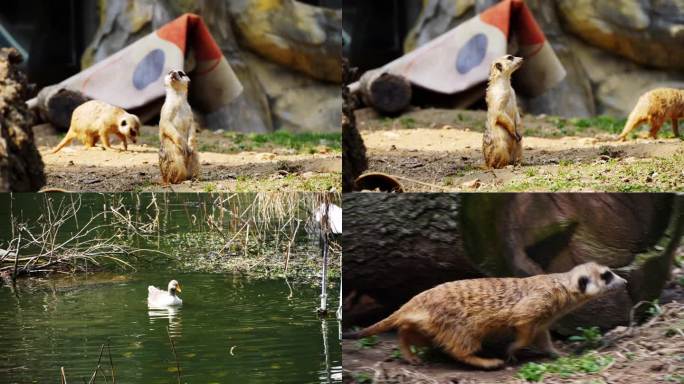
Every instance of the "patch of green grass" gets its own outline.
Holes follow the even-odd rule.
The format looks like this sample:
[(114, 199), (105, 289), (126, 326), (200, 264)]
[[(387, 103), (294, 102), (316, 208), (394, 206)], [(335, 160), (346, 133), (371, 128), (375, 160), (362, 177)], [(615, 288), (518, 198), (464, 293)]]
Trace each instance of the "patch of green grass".
[(203, 189), (205, 193), (210, 193), (214, 192), (217, 188), (215, 184), (213, 183), (208, 183), (206, 184), (205, 184)]
[(562, 357), (547, 363), (537, 363), (531, 362), (524, 365), (519, 369), (516, 375), (519, 378), (527, 381), (540, 382), (546, 374), (556, 374), (563, 378), (569, 378), (578, 373), (597, 373), (604, 369), (614, 361), (613, 357), (609, 356), (600, 355), (594, 352), (591, 352), (580, 356)]
[(657, 157), (646, 160), (638, 160), (629, 162), (614, 158), (604, 162), (570, 164), (566, 162), (561, 162), (558, 167), (546, 167), (548, 171), (540, 175), (539, 171), (540, 167), (533, 168), (528, 172), (529, 167), (522, 167), (525, 177), (515, 178), (506, 183), (491, 186), (486, 190), (493, 191), (503, 190), (512, 192), (521, 191), (577, 191), (581, 190), (615, 192), (654, 192), (680, 190), (684, 185), (684, 151), (679, 151), (667, 157)]
[(443, 183), (444, 186), (453, 186), (454, 184), (454, 177), (450, 176), (448, 176), (444, 178)]
[(393, 359), (398, 360), (402, 358), (402, 356), (401, 352), (398, 348), (394, 348), (391, 353), (390, 357)]
[(353, 375), (354, 377), (355, 382), (359, 384), (369, 384), (373, 383), (373, 379), (370, 373), (364, 372), (358, 372)]
[(596, 348), (601, 345), (602, 341), (602, 335), (600, 330), (597, 326), (593, 326), (588, 328), (579, 327), (575, 328), (579, 331), (580, 334), (569, 337), (569, 341), (576, 341), (582, 343), (585, 348)]
[(242, 175), (237, 176), (235, 191), (238, 192), (261, 191), (281, 191), (285, 190), (296, 191), (327, 191), (332, 189), (341, 190), (341, 177), (339, 173), (334, 173), (316, 174), (306, 177), (293, 173), (280, 178), (273, 178), (269, 177), (263, 178), (258, 178)]
[(405, 128), (410, 129), (415, 127), (416, 125), (416, 121), (414, 118), (410, 117), (403, 117), (399, 118), (399, 123)]
[[(228, 132), (224, 133), (224, 137), (232, 140), (232, 146), (227, 148), (227, 152), (232, 152), (249, 151), (261, 148), (283, 148), (293, 150), (299, 153), (308, 154), (315, 153), (320, 146), (324, 147), (331, 151), (337, 152), (341, 151), (341, 132), (311, 132), (295, 133), (283, 131), (277, 131), (270, 133), (256, 133), (248, 134), (236, 132)], [(213, 144), (206, 144), (209, 146), (215, 145)]]
[(626, 118), (620, 118), (604, 115), (588, 118), (582, 118), (570, 119), (570, 123), (575, 126), (578, 132), (582, 132), (589, 128), (593, 128), (613, 134), (616, 134), (621, 132), (626, 122)]
[(374, 336), (371, 336), (359, 339), (357, 342), (360, 348), (365, 349), (371, 348), (378, 344), (379, 343), (379, 339), (376, 335), (372, 335)]
[(666, 374), (663, 379), (667, 382), (671, 382), (675, 383), (684, 384), (684, 375), (678, 374)]

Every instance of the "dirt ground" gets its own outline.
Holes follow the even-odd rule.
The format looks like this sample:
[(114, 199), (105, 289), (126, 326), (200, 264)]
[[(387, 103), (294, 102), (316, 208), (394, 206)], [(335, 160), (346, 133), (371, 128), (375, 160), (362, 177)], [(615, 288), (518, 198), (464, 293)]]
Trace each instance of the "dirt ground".
[(524, 133), (523, 143), (524, 157), (522, 165), (496, 170), (484, 169), (481, 148), (485, 111), (472, 111), (433, 109), (415, 110), (395, 119), (382, 118), (367, 109), (357, 111), (357, 124), (362, 134), (369, 158), (369, 172), (381, 172), (396, 176), (407, 192), (438, 191), (665, 191), (680, 190), (684, 185), (684, 141), (674, 138), (668, 126), (661, 129), (658, 140), (638, 138), (617, 143), (615, 131), (622, 126), (620, 121), (593, 119), (566, 119), (544, 116), (527, 116), (523, 117)]
[[(645, 383), (684, 383), (684, 270), (675, 267), (671, 280), (662, 294), (656, 315), (640, 325), (632, 327), (618, 327), (601, 336), (601, 346), (590, 352), (594, 356), (613, 360), (606, 367), (595, 373), (568, 371), (566, 375), (551, 373), (544, 374), (539, 382), (546, 383), (638, 384)], [(501, 370), (489, 371), (477, 370), (454, 361), (439, 351), (430, 351), (426, 361), (417, 366), (410, 365), (397, 356), (398, 347), (396, 335), (392, 333), (378, 335), (375, 345), (365, 345), (357, 340), (343, 340), (344, 384), (401, 384), (405, 383), (424, 384), (462, 384), (479, 383), (494, 384), (525, 383), (526, 381), (515, 376), (526, 363), (550, 363), (552, 359), (535, 357), (531, 355), (525, 356)], [(579, 342), (556, 341), (555, 346), (567, 355), (576, 356), (579, 350)]]
[(341, 190), (341, 152), (333, 146), (319, 145), (305, 152), (291, 148), (286, 145), (261, 145), (243, 150), (236, 147), (234, 138), (220, 132), (203, 131), (197, 136), (200, 150), (201, 174), (199, 180), (162, 187), (158, 164), (158, 127), (144, 126), (137, 146), (129, 143), (128, 151), (122, 151), (120, 142), (112, 136), (112, 151), (99, 147), (87, 150), (77, 141), (53, 155), (49, 150), (63, 138), (50, 125), (33, 127), (37, 143), (44, 162), (48, 189), (54, 188), (77, 192), (84, 191), (105, 192), (138, 191), (172, 191), (177, 192), (200, 191), (206, 192), (223, 191), (316, 191)]

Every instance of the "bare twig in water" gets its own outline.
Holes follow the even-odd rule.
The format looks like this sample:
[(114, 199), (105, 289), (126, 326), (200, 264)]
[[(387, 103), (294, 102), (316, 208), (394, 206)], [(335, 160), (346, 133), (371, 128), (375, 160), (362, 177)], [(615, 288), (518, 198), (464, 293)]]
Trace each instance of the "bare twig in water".
[(93, 383), (99, 370), (100, 370), (100, 364), (102, 356), (104, 350), (105, 344), (102, 344), (100, 351), (96, 369), (95, 370), (92, 375), (90, 381), (87, 383), (89, 384)]
[(181, 382), (181, 370), (175, 347), (175, 344), (170, 334), (170, 331), (168, 325), (167, 328), (167, 334), (169, 338), (172, 348), (176, 364), (176, 368), (178, 384), (182, 383)]
[(65, 375), (64, 367), (62, 366), (60, 370), (61, 373), (60, 384), (67, 384), (67, 381)]
[(110, 366), (112, 378), (112, 383), (114, 384), (116, 383), (115, 378), (115, 369), (114, 369), (112, 357), (109, 343), (109, 339), (107, 342), (107, 348), (110, 362)]

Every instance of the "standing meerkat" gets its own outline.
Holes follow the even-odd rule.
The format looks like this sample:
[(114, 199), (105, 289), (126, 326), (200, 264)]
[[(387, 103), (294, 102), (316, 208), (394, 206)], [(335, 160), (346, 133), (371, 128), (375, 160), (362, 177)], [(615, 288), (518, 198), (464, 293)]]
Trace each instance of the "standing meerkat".
[(684, 118), (684, 90), (669, 88), (657, 88), (643, 94), (630, 114), (623, 130), (619, 136), (619, 140), (624, 141), (627, 135), (639, 125), (644, 122), (650, 123), (650, 137), (655, 138), (662, 125), (666, 120), (671, 119), (672, 123), (672, 129), (675, 137), (679, 137), (678, 128), (678, 118)]
[(525, 278), (486, 278), (458, 281), (445, 283), (418, 294), (387, 318), (360, 331), (344, 335), (349, 338), (365, 337), (398, 328), (400, 349), (405, 359), (411, 363), (418, 363), (418, 359), (411, 349), (411, 345), (423, 345), (433, 343), (441, 347), (455, 359), (480, 368), (489, 369), (501, 367), (505, 362), (500, 359), (479, 357), (475, 355), (481, 348), (482, 341), (488, 336), (500, 334), (512, 329), (516, 331), (516, 340), (508, 347), (507, 356), (511, 359), (517, 351), (528, 346), (534, 346), (541, 352), (554, 355), (558, 354), (551, 341), (549, 330), (554, 321), (591, 300), (614, 290), (621, 289), (626, 285), (626, 281), (615, 274), (607, 267), (591, 262), (576, 266), (568, 272), (533, 276)]
[(165, 78), (166, 98), (161, 110), (159, 128), (160, 145), (159, 154), (159, 165), (164, 184), (172, 183), (176, 184), (189, 179), (198, 177), (199, 171), (199, 158), (196, 149), (196, 123), (190, 106), (187, 100), (188, 85), (190, 81), (189, 77), (182, 71), (170, 71)]
[(523, 58), (507, 55), (494, 61), (491, 66), (488, 86), (486, 93), (486, 100), (488, 108), (483, 139), (483, 153), (486, 165), (490, 168), (502, 168), (508, 165), (520, 162), (522, 156), (521, 133), (520, 135), (521, 121), (517, 106), (516, 96), (511, 84), (511, 76), (522, 64)]
[(83, 143), (86, 148), (91, 148), (96, 144), (98, 140), (102, 140), (103, 148), (110, 149), (109, 134), (115, 135), (121, 139), (124, 150), (127, 150), (127, 138), (135, 144), (140, 128), (140, 122), (137, 116), (126, 112), (123, 108), (116, 107), (101, 101), (91, 100), (77, 107), (72, 114), (69, 130), (64, 138), (51, 152), (56, 153), (71, 142), (72, 140), (77, 139)]

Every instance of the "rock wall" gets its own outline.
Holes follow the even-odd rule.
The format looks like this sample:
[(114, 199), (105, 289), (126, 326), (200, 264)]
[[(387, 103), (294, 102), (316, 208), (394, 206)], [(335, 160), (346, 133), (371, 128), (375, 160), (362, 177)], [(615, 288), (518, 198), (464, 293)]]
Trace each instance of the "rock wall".
[(87, 67), (126, 46), (187, 11), (201, 15), (245, 88), (243, 94), (226, 109), (207, 116), (206, 121), (210, 127), (245, 132), (267, 132), (279, 129), (294, 131), (339, 131), (341, 104), (339, 96), (341, 38), (341, 11), (314, 7), (291, 0), (266, 1), (260, 0), (221, 1), (217, 0), (134, 0), (126, 1), (100, 0), (100, 28), (82, 59), (82, 67)]
[(26, 101), (30, 97), (34, 87), (28, 84), (26, 76), (17, 68), (22, 60), (21, 54), (14, 48), (1, 48), (0, 53), (0, 192), (27, 192), (36, 191), (45, 185), (44, 165), (35, 144), (32, 128), (34, 117), (26, 105)]
[[(569, 117), (583, 117), (601, 114), (607, 114), (622, 117), (628, 115), (640, 95), (650, 89), (661, 86), (684, 88), (684, 2), (673, 0), (639, 1), (625, 0), (593, 1), (589, 0), (526, 0), (568, 73), (567, 78), (554, 88), (535, 98), (520, 98), (526, 112), (538, 114), (543, 113)], [(414, 27), (405, 40), (405, 50), (409, 51), (454, 27), (497, 2), (496, 0), (426, 0)]]

